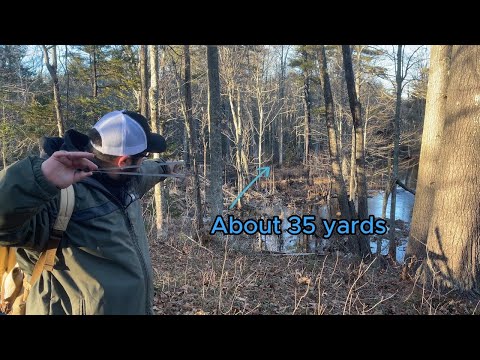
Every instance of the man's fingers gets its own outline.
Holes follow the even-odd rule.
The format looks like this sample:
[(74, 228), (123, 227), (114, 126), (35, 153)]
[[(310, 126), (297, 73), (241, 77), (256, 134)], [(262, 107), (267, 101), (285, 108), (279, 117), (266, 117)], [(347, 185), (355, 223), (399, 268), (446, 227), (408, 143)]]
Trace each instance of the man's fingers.
[(99, 167), (89, 160), (94, 158), (94, 154), (87, 152), (77, 152), (57, 151), (51, 156), (64, 165), (68, 167), (77, 168), (85, 168), (89, 170), (95, 170)]
[(93, 173), (92, 172), (76, 171), (74, 175), (74, 183), (78, 182), (89, 176), (93, 175)]
[(87, 152), (70, 152), (62, 150), (53, 153), (52, 156), (57, 158), (60, 157), (66, 157), (70, 159), (71, 160), (81, 158), (87, 158), (92, 159), (94, 158), (94, 154)]
[(91, 161), (85, 158), (80, 158), (82, 159), (75, 159), (73, 162), (73, 166), (76, 168), (78, 168), (86, 170), (97, 170), (98, 168), (98, 166)]

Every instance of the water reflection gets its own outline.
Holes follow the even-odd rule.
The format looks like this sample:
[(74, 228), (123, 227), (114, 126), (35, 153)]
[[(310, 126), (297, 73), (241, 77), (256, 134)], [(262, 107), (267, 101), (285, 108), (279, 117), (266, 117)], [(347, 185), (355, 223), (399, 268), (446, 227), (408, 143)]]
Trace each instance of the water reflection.
[[(410, 222), (411, 220), (413, 208), (415, 197), (414, 195), (406, 191), (402, 187), (397, 187), (396, 206), (395, 205), (396, 214), (395, 218), (398, 220), (399, 219), (405, 222)], [(377, 217), (381, 217), (382, 213), (382, 210), (384, 191), (376, 193), (372, 198), (368, 198), (368, 206), (369, 214), (372, 214)], [(391, 205), (391, 197), (389, 197), (387, 205), (387, 210), (386, 212), (387, 218), (389, 217)]]
[[(272, 208), (264, 209), (263, 213), (267, 216), (271, 217), (277, 215), (282, 219), (282, 235), (264, 235), (261, 237), (263, 250), (290, 253), (315, 251), (316, 248), (321, 246), (324, 242), (322, 238), (310, 236), (306, 239), (301, 235), (290, 235), (287, 230), (291, 225), (287, 219), (292, 215), (316, 215), (317, 232), (321, 225), (320, 219), (324, 219), (328, 218), (328, 210), (327, 206), (317, 206), (305, 213), (300, 209), (294, 209), (286, 207), (275, 206)], [(396, 208), (396, 219), (402, 220), (406, 223), (410, 223), (415, 199), (414, 195), (404, 190), (403, 188), (397, 187)], [(383, 192), (376, 192), (372, 197), (368, 198), (368, 213), (380, 218), (382, 214)], [(402, 262), (405, 253), (406, 243), (404, 242), (397, 247), (397, 261)], [(386, 255), (388, 252), (388, 240), (384, 239), (382, 242), (382, 254)], [(371, 241), (371, 249), (374, 254), (376, 251), (376, 243)], [(391, 199), (390, 197), (387, 206), (387, 217), (389, 216)]]

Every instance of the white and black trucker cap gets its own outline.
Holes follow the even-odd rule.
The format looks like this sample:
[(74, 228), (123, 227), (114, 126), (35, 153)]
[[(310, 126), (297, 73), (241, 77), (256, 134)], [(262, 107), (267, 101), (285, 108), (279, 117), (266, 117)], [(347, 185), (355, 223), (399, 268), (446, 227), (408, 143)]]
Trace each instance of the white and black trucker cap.
[(138, 113), (130, 111), (123, 110), (121, 111), (115, 111), (108, 113), (99, 119), (93, 127), (101, 137), (101, 145), (91, 143), (94, 148), (104, 154), (119, 156), (132, 155), (138, 154), (143, 152), (160, 153), (166, 151), (166, 142), (163, 136), (151, 132), (148, 121), (145, 117)]

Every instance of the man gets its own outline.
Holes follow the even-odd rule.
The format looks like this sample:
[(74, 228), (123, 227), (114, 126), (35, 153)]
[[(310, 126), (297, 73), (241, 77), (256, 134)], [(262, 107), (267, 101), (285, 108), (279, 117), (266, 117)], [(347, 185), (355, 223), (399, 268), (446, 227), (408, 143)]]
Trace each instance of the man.
[[(75, 196), (75, 205), (73, 213), (56, 254), (56, 262), (52, 272), (43, 271), (42, 276), (31, 289), (26, 305), (26, 314), (152, 314), (153, 291), (152, 268), (139, 198), (157, 183), (166, 178), (159, 176), (134, 176), (117, 173), (136, 172), (143, 174), (161, 174), (173, 171), (158, 160), (144, 160), (148, 153), (158, 153), (166, 151), (166, 142), (162, 135), (151, 133), (147, 119), (137, 113), (126, 111), (114, 111), (102, 117), (86, 136), (74, 130), (67, 131), (63, 139), (46, 138), (43, 142), (43, 157), (30, 156), (0, 171), (0, 245), (18, 247), (17, 258), (20, 266), (29, 276), (40, 253), (45, 247), (58, 211), (60, 190), (74, 184)], [(94, 172), (98, 169), (108, 169), (104, 172)]]

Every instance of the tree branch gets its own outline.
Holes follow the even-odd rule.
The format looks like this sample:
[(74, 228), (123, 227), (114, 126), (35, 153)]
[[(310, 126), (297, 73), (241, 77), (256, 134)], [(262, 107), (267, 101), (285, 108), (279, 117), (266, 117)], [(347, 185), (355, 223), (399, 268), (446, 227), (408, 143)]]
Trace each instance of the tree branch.
[(414, 195), (416, 194), (415, 190), (411, 189), (410, 189), (404, 184), (399, 180), (397, 178), (396, 182), (398, 185), (407, 191), (413, 194)]

